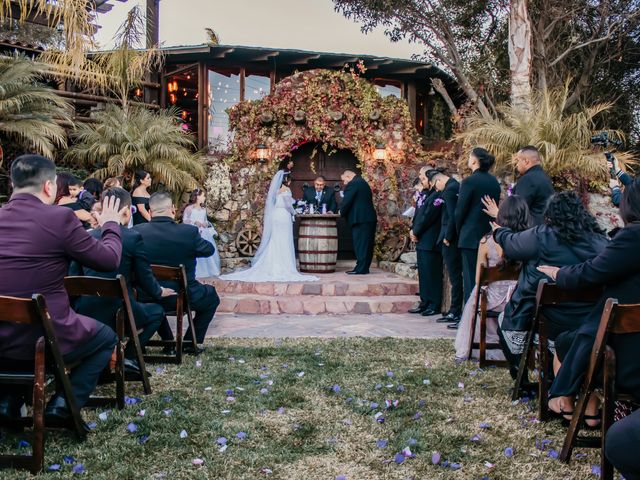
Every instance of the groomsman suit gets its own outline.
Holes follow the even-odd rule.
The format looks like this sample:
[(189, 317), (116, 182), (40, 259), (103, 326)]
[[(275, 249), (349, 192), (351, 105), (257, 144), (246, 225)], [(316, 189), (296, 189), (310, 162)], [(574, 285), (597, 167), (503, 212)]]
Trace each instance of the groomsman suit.
[(340, 206), (340, 213), (342, 217), (345, 217), (352, 229), (353, 241), (354, 249), (357, 261), (353, 272), (357, 274), (368, 274), (373, 255), (377, 217), (372, 198), (372, 193), (370, 188), (366, 181), (360, 176), (356, 175), (345, 187), (343, 200)]
[(459, 195), (455, 213), (456, 228), (459, 235), (458, 244), (462, 261), (464, 303), (468, 300), (475, 283), (477, 257), (480, 240), (491, 230), (490, 222), (492, 218), (483, 212), (484, 207), (481, 200), (485, 196), (492, 197), (498, 205), (500, 198), (500, 185), (496, 178), (489, 173), (478, 169), (468, 177), (464, 179), (460, 185)]
[(326, 186), (319, 192), (313, 187), (304, 188), (303, 197), (308, 204), (313, 204), (316, 209), (321, 211), (322, 205), (326, 205), (327, 212), (337, 213), (338, 209), (334, 190)]
[(544, 221), (544, 215), (549, 199), (555, 192), (551, 181), (540, 165), (534, 165), (527, 170), (518, 180), (513, 190), (513, 195), (518, 195), (524, 198), (528, 205), (534, 225), (541, 225)]
[[(45, 204), (35, 195), (21, 193), (12, 195), (10, 200), (0, 211), (0, 295), (29, 298), (36, 292), (44, 296), (56, 335), (57, 341), (65, 362), (77, 363), (77, 367), (71, 370), (70, 381), (77, 405), (82, 408), (95, 388), (101, 371), (107, 366), (118, 338), (110, 328), (72, 310), (64, 282), (72, 259), (98, 270), (113, 270), (118, 267), (121, 257), (120, 229), (116, 222), (108, 222), (102, 228), (100, 241), (87, 233), (73, 211), (67, 208)], [(0, 322), (0, 359), (21, 360), (33, 360), (35, 342), (42, 334), (42, 330), (26, 325), (18, 325)], [(57, 395), (48, 405), (65, 410), (62, 395)]]
[[(150, 222), (137, 225), (133, 228), (140, 233), (144, 241), (150, 263), (177, 267), (181, 264), (185, 265), (188, 283), (188, 291), (191, 308), (196, 312), (194, 322), (196, 331), (195, 335), (197, 343), (203, 343), (209, 325), (220, 302), (214, 286), (199, 283), (195, 278), (196, 258), (212, 256), (215, 250), (212, 244), (201, 237), (198, 228), (192, 225), (178, 224), (170, 216), (157, 216), (152, 218)], [(161, 337), (166, 340), (174, 338), (167, 321), (164, 319), (159, 331)], [(162, 304), (168, 311), (175, 308), (176, 296), (162, 298)], [(163, 286), (177, 290), (179, 286), (174, 282), (162, 282)], [(189, 329), (185, 336), (186, 340), (191, 340), (191, 333)]]
[[(137, 327), (142, 328), (143, 332), (139, 334), (140, 343), (144, 347), (158, 329), (165, 315), (164, 309), (157, 303), (141, 303), (137, 301), (133, 291), (133, 286), (137, 287), (139, 295), (149, 299), (153, 302), (160, 302), (162, 298), (162, 291), (160, 285), (152, 274), (150, 264), (141, 234), (136, 230), (127, 228), (120, 225), (123, 250), (119, 269), (106, 273), (99, 272), (91, 268), (78, 265), (73, 265), (70, 273), (107, 278), (114, 278), (119, 274), (124, 275), (129, 293), (129, 298)], [(115, 329), (117, 311), (122, 306), (121, 302), (109, 298), (93, 297), (84, 296), (75, 303), (75, 308), (78, 312), (91, 317)], [(133, 345), (130, 341), (125, 355), (131, 359), (134, 355)], [(90, 235), (97, 237), (102, 234), (100, 230), (93, 230)]]
[(442, 201), (440, 192), (433, 189), (423, 191), (424, 198), (422, 203), (417, 206), (412, 225), (412, 231), (418, 239), (416, 246), (420, 294), (422, 313), (428, 312), (432, 314), (439, 313), (442, 301), (442, 249), (438, 241), (441, 232), (442, 212), (445, 206), (439, 202)]
[[(440, 234), (438, 238), (438, 243), (442, 243), (442, 256), (448, 272), (451, 286), (451, 305), (449, 309), (448, 316), (451, 320), (459, 320), (462, 311), (463, 297), (462, 271), (461, 266), (460, 254), (457, 244), (458, 239), (455, 221), (455, 214), (460, 184), (457, 180), (450, 177), (441, 193), (441, 197), (444, 202), (442, 213), (442, 221)], [(448, 240), (449, 246), (444, 244), (444, 240)]]

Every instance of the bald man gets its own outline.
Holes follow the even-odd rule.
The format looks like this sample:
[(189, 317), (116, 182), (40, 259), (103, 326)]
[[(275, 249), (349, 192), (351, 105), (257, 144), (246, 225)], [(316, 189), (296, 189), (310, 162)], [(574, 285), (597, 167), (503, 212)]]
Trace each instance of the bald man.
[(341, 176), (343, 182), (345, 186), (343, 200), (340, 206), (340, 213), (347, 221), (352, 229), (354, 251), (356, 258), (356, 267), (346, 274), (368, 274), (373, 255), (377, 217), (372, 198), (372, 191), (368, 184), (361, 176), (350, 170), (345, 170)]
[(519, 175), (519, 178), (513, 190), (513, 194), (523, 197), (528, 204), (534, 224), (541, 225), (544, 221), (544, 213), (546, 209), (549, 198), (554, 194), (554, 190), (551, 180), (542, 168), (542, 161), (540, 153), (536, 147), (529, 145), (519, 150), (516, 156), (516, 169)]

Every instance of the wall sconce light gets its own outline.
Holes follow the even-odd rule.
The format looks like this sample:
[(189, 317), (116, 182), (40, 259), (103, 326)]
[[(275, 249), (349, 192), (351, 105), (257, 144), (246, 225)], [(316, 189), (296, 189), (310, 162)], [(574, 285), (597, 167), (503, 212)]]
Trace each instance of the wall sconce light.
[(137, 97), (141, 97), (142, 95), (142, 90), (140, 88), (136, 88), (136, 89), (134, 93), (135, 96)]
[(256, 149), (255, 155), (259, 162), (260, 163), (265, 163), (268, 159), (270, 156), (270, 152), (269, 148), (265, 145), (263, 144), (259, 144)]
[(170, 93), (177, 92), (179, 87), (177, 81), (174, 80), (173, 82), (169, 82), (167, 86)]
[(381, 143), (377, 143), (379, 144), (376, 144), (376, 148), (374, 154), (374, 159), (378, 161), (382, 161), (386, 159), (386, 148), (385, 144)]

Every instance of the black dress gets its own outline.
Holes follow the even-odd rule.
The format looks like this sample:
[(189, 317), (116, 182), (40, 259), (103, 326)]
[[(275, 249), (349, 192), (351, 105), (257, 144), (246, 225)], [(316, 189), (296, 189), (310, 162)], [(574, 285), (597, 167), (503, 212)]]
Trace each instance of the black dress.
[(133, 224), (135, 225), (148, 222), (148, 220), (138, 211), (137, 206), (139, 204), (143, 204), (148, 212), (149, 210), (149, 197), (145, 197), (133, 196), (132, 201), (133, 206), (136, 206), (136, 211), (133, 216)]
[[(567, 335), (564, 342), (557, 341), (558, 353), (562, 361), (562, 365), (550, 390), (550, 397), (577, 395), (588, 365), (591, 352), (604, 306), (608, 298), (616, 298), (620, 304), (629, 304), (640, 303), (640, 223), (634, 222), (621, 229), (603, 251), (593, 259), (580, 264), (561, 268), (557, 275), (556, 282), (560, 287), (568, 289), (582, 289), (604, 284), (605, 289), (600, 301), (590, 314), (584, 316), (578, 330)], [(640, 357), (637, 353), (640, 349), (640, 334), (612, 335), (610, 339), (616, 355), (616, 388), (623, 392), (632, 394), (640, 400)], [(563, 343), (569, 348), (560, 348)]]

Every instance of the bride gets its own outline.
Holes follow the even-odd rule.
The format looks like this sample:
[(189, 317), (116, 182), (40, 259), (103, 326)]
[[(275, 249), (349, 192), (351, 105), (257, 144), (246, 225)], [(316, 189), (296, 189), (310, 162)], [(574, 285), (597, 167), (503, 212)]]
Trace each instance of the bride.
[(320, 278), (310, 275), (304, 275), (297, 271), (293, 235), (293, 222), (295, 218), (292, 194), (289, 186), (291, 182), (291, 174), (280, 169), (274, 177), (271, 182), (265, 206), (262, 238), (259, 248), (252, 260), (252, 266), (247, 269), (221, 276), (222, 280), (233, 280), (251, 282), (280, 282), (303, 281), (316, 281)]

